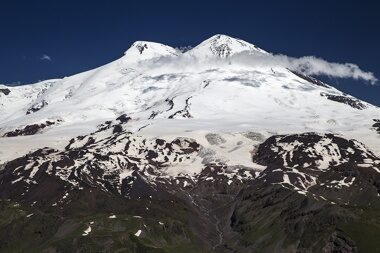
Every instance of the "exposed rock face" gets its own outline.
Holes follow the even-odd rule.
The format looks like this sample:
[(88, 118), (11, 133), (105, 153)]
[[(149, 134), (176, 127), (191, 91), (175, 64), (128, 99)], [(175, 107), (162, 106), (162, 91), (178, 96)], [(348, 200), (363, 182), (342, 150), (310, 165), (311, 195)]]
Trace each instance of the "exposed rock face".
[(140, 53), (141, 55), (143, 53), (144, 49), (147, 49), (148, 48), (147, 44), (138, 44), (140, 45), (136, 45), (136, 47)]
[(378, 119), (374, 119), (374, 123), (375, 122), (372, 126), (380, 135), (380, 120)]
[(118, 120), (122, 123), (127, 123), (130, 119), (131, 121), (131, 117), (130, 117), (125, 114), (123, 114), (116, 119)]
[(0, 93), (1, 93), (5, 95), (9, 95), (11, 91), (7, 88), (0, 88)]
[[(345, 205), (355, 202), (357, 204), (366, 205), (378, 199), (377, 195), (380, 191), (379, 170), (380, 172), (380, 159), (371, 152), (367, 150), (365, 146), (357, 141), (344, 139), (331, 134), (320, 135), (309, 133), (298, 135), (274, 136), (265, 141), (258, 149), (253, 159), (261, 164), (266, 165), (267, 169), (255, 180), (273, 184), (280, 184), (301, 194), (312, 192), (328, 199), (334, 199), (333, 202)], [(366, 191), (358, 190), (365, 185)], [(340, 193), (337, 189), (343, 190)]]
[(319, 86), (327, 88), (332, 88), (329, 85), (313, 77), (305, 75), (301, 73), (295, 71), (291, 71), (292, 73), (301, 78), (309, 82)]
[(341, 103), (346, 104), (356, 109), (362, 110), (368, 107), (361, 101), (353, 97), (346, 95), (337, 95), (325, 93), (321, 93), (321, 96), (325, 97), (330, 100)]
[(27, 125), (20, 129), (16, 129), (12, 131), (8, 132), (7, 132), (2, 136), (5, 137), (10, 137), (21, 136), (32, 135), (36, 134), (41, 130), (47, 127), (55, 124), (60, 121), (55, 122), (49, 121), (44, 122), (46, 123)]
[(38, 111), (45, 107), (45, 106), (49, 104), (44, 100), (42, 100), (42, 101), (33, 105), (28, 109), (26, 113), (27, 115)]
[[(184, 109), (177, 111), (171, 115), (170, 114), (169, 119), (178, 118), (192, 118), (191, 114), (189, 113), (189, 109), (190, 105), (189, 100), (192, 98), (190, 97), (188, 98), (187, 98), (185, 102), (185, 106)], [(173, 103), (172, 99), (171, 101), (169, 100), (168, 102), (171, 108), (173, 107)]]

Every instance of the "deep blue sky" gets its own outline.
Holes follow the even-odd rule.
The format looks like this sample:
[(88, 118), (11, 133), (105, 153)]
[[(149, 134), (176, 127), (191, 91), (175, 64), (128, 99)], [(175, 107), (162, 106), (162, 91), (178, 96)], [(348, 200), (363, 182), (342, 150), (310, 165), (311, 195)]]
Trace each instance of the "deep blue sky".
[[(313, 55), (335, 62), (352, 62), (358, 64), (362, 69), (374, 72), (376, 77), (380, 79), (380, 28), (380, 1), (300, 1), (270, 1), (238, 1), (234, 0), (224, 1), (151, 1), (147, 0), (133, 1), (110, 0), (106, 1), (68, 0), (63, 1), (45, 0), (24, 1), (12, 0), (1, 0), (0, 11), (0, 83), (29, 83), (50, 78), (67, 76), (102, 65), (120, 57), (130, 44), (137, 40), (155, 41), (174, 46), (195, 45), (218, 32), (243, 39), (271, 52), (297, 57), (308, 55)], [(380, 86), (372, 86), (360, 81), (337, 79), (328, 81), (346, 92), (380, 106)], [(43, 54), (49, 55), (53, 61), (39, 59)]]

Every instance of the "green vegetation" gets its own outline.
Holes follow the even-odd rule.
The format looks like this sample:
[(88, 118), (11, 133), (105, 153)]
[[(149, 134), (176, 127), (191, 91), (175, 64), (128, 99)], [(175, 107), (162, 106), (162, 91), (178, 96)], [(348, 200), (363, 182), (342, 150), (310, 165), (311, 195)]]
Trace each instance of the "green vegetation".
[[(77, 216), (63, 217), (52, 214), (42, 213), (36, 209), (24, 206), (8, 201), (0, 201), (0, 252), (88, 252), (118, 252), (145, 253), (207, 252), (196, 243), (194, 235), (190, 232), (182, 222), (168, 218), (161, 220), (141, 217), (124, 214), (118, 214), (114, 216), (109, 213), (81, 216)], [(91, 225), (91, 231), (86, 236), (84, 231)], [(138, 236), (134, 235), (140, 230), (143, 232)]]
[(348, 222), (343, 222), (343, 221), (339, 224), (338, 228), (345, 232), (351, 239), (355, 241), (358, 247), (359, 252), (369, 252), (376, 253), (380, 252), (380, 208), (376, 207), (358, 207), (352, 210), (356, 214), (358, 218), (352, 221)]

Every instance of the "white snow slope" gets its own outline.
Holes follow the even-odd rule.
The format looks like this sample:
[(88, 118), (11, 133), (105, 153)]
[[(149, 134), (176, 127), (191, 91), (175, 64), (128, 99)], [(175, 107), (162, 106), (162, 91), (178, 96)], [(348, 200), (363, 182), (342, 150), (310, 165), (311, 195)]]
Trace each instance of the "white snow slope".
[[(11, 91), (8, 95), (0, 93), (0, 136), (17, 128), (21, 128), (27, 125), (60, 120), (57, 124), (45, 128), (34, 136), (0, 137), (0, 164), (41, 147), (63, 148), (71, 137), (93, 132), (99, 124), (125, 114), (132, 118), (129, 124), (130, 131), (152, 138), (190, 137), (211, 148), (224, 157), (244, 163), (250, 163), (249, 151), (253, 148), (246, 137), (248, 132), (256, 132), (266, 137), (275, 134), (310, 132), (335, 133), (347, 138), (354, 138), (364, 143), (376, 153), (380, 155), (380, 136), (371, 127), (374, 119), (380, 119), (380, 109), (361, 101), (366, 108), (360, 110), (343, 103), (333, 101), (320, 94), (325, 93), (340, 96), (345, 95), (334, 88), (319, 86), (297, 76), (287, 69), (277, 66), (254, 66), (238, 61), (233, 55), (252, 54), (269, 54), (265, 51), (244, 41), (223, 35), (215, 35), (189, 51), (182, 53), (171, 47), (156, 43), (139, 41), (134, 43), (125, 53), (124, 57), (96, 69), (61, 79), (50, 80), (34, 84), (15, 87), (0, 86)], [(230, 143), (240, 142), (245, 144), (237, 152), (229, 151), (220, 145), (209, 144), (205, 138), (207, 133), (217, 133)], [(27, 115), (27, 111), (36, 107), (41, 109)]]

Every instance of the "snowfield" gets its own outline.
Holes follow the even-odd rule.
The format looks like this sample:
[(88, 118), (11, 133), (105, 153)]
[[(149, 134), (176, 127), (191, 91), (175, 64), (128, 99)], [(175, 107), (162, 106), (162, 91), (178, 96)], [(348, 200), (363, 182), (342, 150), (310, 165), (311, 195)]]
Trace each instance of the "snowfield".
[[(375, 119), (380, 119), (380, 109), (343, 93), (336, 89), (325, 84), (321, 85), (280, 66), (252, 65), (240, 60), (242, 55), (260, 55), (269, 53), (249, 43), (223, 35), (215, 35), (189, 51), (182, 53), (175, 49), (158, 43), (139, 41), (134, 43), (121, 58), (96, 69), (61, 79), (49, 80), (34, 84), (15, 87), (0, 86), (11, 91), (8, 95), (0, 93), (0, 137), (0, 164), (42, 147), (63, 148), (71, 138), (96, 131), (98, 125), (125, 114), (132, 119), (128, 123), (128, 131), (150, 139), (160, 138), (172, 140), (176, 137), (185, 137), (193, 139), (231, 165), (253, 166), (250, 152), (254, 146), (273, 134), (286, 134), (307, 132), (334, 133), (349, 139), (355, 139), (366, 144), (375, 154), (380, 155), (380, 136), (372, 127)], [(48, 121), (55, 123), (40, 129), (34, 133), (7, 137), (7, 133), (35, 124), (40, 125)]]

